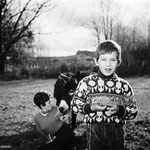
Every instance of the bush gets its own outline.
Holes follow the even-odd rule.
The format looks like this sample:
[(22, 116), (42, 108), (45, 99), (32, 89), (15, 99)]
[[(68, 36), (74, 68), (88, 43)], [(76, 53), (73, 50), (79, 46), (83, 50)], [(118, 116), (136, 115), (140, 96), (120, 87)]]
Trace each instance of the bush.
[(22, 67), (20, 70), (20, 75), (19, 75), (21, 79), (29, 79), (30, 77), (30, 73), (29, 69), (25, 68), (27, 67)]
[[(5, 74), (0, 76), (0, 79), (3, 80), (15, 80), (33, 78), (37, 79), (39, 78), (46, 79), (51, 78), (55, 78), (58, 76), (58, 72), (76, 72), (77, 70), (81, 71), (92, 72), (96, 72), (98, 71), (98, 67), (93, 66), (84, 61), (79, 57), (78, 59), (73, 59), (72, 61), (70, 58), (68, 62), (66, 58), (65, 62), (63, 59), (63, 63), (60, 59), (59, 63), (54, 62), (48, 63), (45, 62), (44, 64), (39, 62), (39, 67), (37, 63), (37, 65), (36, 68), (30, 68), (30, 69), (24, 66), (20, 67), (21, 68), (13, 67), (13, 70), (5, 72)], [(142, 46), (140, 46), (133, 50), (126, 50), (122, 51), (122, 60), (123, 60), (121, 64), (118, 68), (117, 70), (117, 74), (120, 76), (126, 77), (129, 76), (138, 76), (149, 75), (150, 73), (150, 52), (148, 47)], [(50, 61), (48, 60), (47, 60), (48, 62)]]
[(59, 71), (62, 72), (69, 72), (69, 70), (66, 64), (67, 63), (62, 63), (58, 68)]
[(137, 47), (137, 49), (136, 50), (132, 50), (128, 51), (127, 50), (122, 52), (122, 60), (123, 60), (121, 65), (120, 66), (117, 71), (118, 75), (123, 76), (139, 76), (148, 75), (150, 72), (150, 52), (148, 48), (142, 47)]
[(14, 70), (10, 72), (10, 71), (5, 72), (3, 75), (1, 75), (0, 79), (3, 80), (9, 81), (10, 80), (17, 80), (21, 79), (20, 75), (19, 74), (19, 70), (15, 70), (17, 69)]

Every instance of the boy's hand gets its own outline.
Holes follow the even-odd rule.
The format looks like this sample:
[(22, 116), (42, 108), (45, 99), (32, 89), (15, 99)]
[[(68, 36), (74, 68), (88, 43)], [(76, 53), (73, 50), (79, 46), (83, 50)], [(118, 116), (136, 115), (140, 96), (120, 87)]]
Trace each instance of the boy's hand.
[(103, 105), (98, 103), (95, 103), (91, 104), (91, 110), (94, 111), (101, 111), (105, 110), (107, 106), (105, 105)]
[(110, 116), (114, 114), (118, 111), (118, 105), (110, 105), (112, 106), (107, 106), (105, 114), (108, 116)]
[(60, 120), (63, 120), (61, 121), (66, 122), (68, 124), (70, 120), (69, 115), (67, 114), (62, 116), (61, 115)]
[(51, 97), (51, 104), (52, 106), (56, 106), (56, 99), (53, 97)]
[(61, 100), (59, 107), (60, 112), (62, 113), (66, 112), (69, 108), (69, 107), (65, 101), (63, 100)]

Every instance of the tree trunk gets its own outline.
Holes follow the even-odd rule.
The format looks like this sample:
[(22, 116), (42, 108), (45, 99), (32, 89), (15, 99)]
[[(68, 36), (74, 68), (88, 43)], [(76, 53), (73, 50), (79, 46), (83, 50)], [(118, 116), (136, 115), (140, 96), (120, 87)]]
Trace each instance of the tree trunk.
[(0, 55), (0, 75), (4, 74), (5, 70), (5, 60), (2, 55), (1, 57)]

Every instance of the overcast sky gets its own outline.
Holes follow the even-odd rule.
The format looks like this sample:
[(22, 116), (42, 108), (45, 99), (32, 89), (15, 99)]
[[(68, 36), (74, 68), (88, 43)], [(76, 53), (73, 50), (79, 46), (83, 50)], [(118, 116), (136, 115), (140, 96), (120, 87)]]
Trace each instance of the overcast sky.
[[(74, 23), (69, 21), (72, 17), (72, 16), (76, 18), (85, 18), (89, 16), (92, 8), (96, 2), (98, 0), (57, 0), (57, 2), (58, 6), (50, 12), (47, 13), (42, 16), (37, 20), (36, 25), (38, 26), (38, 30), (42, 33), (47, 33), (40, 35), (36, 36), (36, 43), (41, 46), (46, 50), (42, 50), (39, 54), (45, 56), (62, 56), (75, 55), (78, 50), (84, 50), (95, 51), (95, 50), (97, 46), (96, 39), (93, 34), (92, 31), (84, 27), (78, 26), (78, 25)], [(123, 10), (122, 19), (123, 17), (125, 23), (127, 24), (131, 24), (134, 19), (134, 18), (138, 18), (142, 14), (146, 12), (147, 14), (150, 4), (150, 0), (117, 0), (123, 4), (124, 5), (120, 8)], [(147, 6), (147, 8), (145, 8), (145, 3)], [(147, 15), (144, 17), (149, 17)]]

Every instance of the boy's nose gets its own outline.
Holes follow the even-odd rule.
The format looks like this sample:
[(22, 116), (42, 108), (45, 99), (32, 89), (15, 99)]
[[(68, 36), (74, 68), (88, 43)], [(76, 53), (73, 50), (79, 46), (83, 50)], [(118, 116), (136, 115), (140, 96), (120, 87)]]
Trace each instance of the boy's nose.
[(112, 63), (108, 60), (106, 63), (106, 66), (110, 66), (111, 64)]

